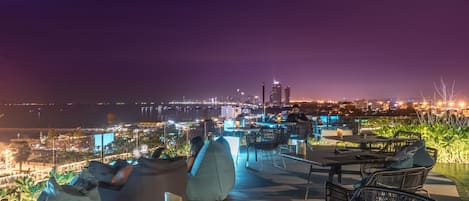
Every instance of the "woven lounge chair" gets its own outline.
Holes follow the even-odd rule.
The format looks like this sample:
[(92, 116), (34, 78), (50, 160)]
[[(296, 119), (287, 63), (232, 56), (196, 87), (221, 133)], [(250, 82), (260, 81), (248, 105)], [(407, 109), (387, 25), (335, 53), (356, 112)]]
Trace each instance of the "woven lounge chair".
[[(418, 167), (416, 168), (412, 168), (397, 170), (390, 170), (378, 171), (372, 174), (369, 178), (362, 180), (361, 186), (372, 186), (390, 188), (414, 193), (417, 191), (422, 190), (426, 179), (427, 171), (426, 167)], [(326, 182), (326, 201), (342, 201), (349, 200), (355, 191), (355, 189), (348, 189), (343, 186), (329, 182)]]
[(434, 200), (428, 197), (423, 196), (416, 194), (404, 191), (393, 189), (378, 187), (362, 187), (356, 191), (350, 201), (434, 201)]

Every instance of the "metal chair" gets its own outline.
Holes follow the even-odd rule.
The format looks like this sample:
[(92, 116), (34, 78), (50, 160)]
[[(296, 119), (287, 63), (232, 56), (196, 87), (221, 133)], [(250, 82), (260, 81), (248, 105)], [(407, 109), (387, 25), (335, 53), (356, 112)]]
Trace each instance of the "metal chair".
[(325, 185), (325, 201), (347, 201), (352, 197), (354, 190), (348, 189), (340, 185), (335, 184), (331, 182), (327, 181)]
[[(248, 166), (248, 164), (250, 156), (250, 149), (254, 149), (255, 153), (255, 157), (256, 163), (258, 160), (258, 150), (271, 153), (272, 162), (275, 166), (276, 165), (275, 158), (272, 153), (273, 152), (277, 150), (282, 140), (282, 134), (281, 129), (264, 128), (261, 128), (258, 133), (254, 134), (246, 135), (246, 140), (247, 146), (246, 150), (247, 154), (246, 162), (246, 166)], [(261, 169), (263, 169), (263, 164), (261, 161)], [(283, 161), (283, 165), (284, 164), (286, 163)], [(262, 160), (263, 156), (261, 156)]]
[(379, 187), (373, 187), (367, 186), (359, 189), (355, 192), (350, 200), (351, 201), (434, 201), (433, 199), (413, 193), (408, 192), (394, 189)]
[[(365, 164), (361, 165), (360, 171), (361, 171), (362, 178), (366, 178), (367, 177), (375, 172), (381, 171), (385, 169), (388, 164), (386, 163), (382, 163), (384, 164)], [(424, 168), (425, 170), (423, 177), (423, 182), (421, 187), (416, 190), (419, 191), (424, 191), (427, 195), (429, 198), (430, 196), (427, 190), (423, 188), (423, 185), (430, 171), (432, 170), (433, 166), (428, 166), (430, 167), (418, 167), (420, 168)], [(437, 161), (438, 153), (437, 149), (429, 147), (426, 147), (426, 150), (430, 156), (435, 162)]]
[[(286, 153), (293, 152), (295, 147), (294, 146), (296, 145), (293, 145), (295, 140), (303, 140), (307, 141), (307, 138), (313, 134), (313, 128), (312, 123), (314, 122), (308, 121), (306, 122), (301, 122), (293, 123), (289, 125), (286, 125), (284, 129), (282, 129), (281, 138), (280, 136), (279, 151), (281, 153)], [(286, 168), (286, 165), (283, 159), (283, 168), (287, 169)], [(291, 140), (292, 144), (289, 144)]]
[[(379, 148), (376, 152), (387, 155), (392, 156), (404, 147), (408, 146), (417, 141), (421, 140), (421, 134), (412, 132), (402, 131), (398, 131), (394, 136), (394, 140), (388, 142), (383, 148)], [(378, 170), (381, 170), (387, 167), (388, 163), (384, 163), (382, 164), (363, 164), (360, 166), (360, 170), (362, 178), (368, 177), (372, 173)], [(427, 148), (427, 151), (433, 158), (436, 161), (437, 154), (436, 149), (431, 148)], [(389, 161), (392, 162), (394, 161)]]
[[(428, 173), (427, 168), (423, 167), (418, 167), (416, 168), (412, 168), (397, 170), (390, 170), (378, 171), (374, 173), (368, 178), (364, 179), (361, 186), (369, 186), (382, 187), (401, 190), (408, 192), (414, 193), (421, 190), (425, 191), (428, 196), (428, 191), (424, 190), (423, 186), (425, 183), (426, 177)], [(355, 190), (353, 189), (348, 189), (340, 185), (327, 182), (326, 185), (326, 201), (342, 201), (350, 199), (351, 196)]]

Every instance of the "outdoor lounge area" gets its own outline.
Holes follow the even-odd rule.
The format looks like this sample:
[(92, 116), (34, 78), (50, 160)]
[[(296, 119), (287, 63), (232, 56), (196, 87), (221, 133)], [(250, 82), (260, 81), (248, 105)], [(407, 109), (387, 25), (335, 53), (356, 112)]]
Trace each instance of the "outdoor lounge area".
[[(290, 159), (285, 159), (287, 169), (280, 168), (272, 165), (270, 160), (263, 161), (263, 171), (258, 170), (261, 162), (256, 163), (250, 162), (251, 168), (244, 168), (245, 160), (240, 160), (236, 168), (236, 186), (230, 193), (227, 200), (234, 201), (250, 200), (263, 201), (273, 200), (277, 201), (286, 200), (305, 200), (305, 195), (307, 179), (309, 167), (302, 162)], [(455, 201), (460, 200), (455, 184), (449, 179), (436, 173), (430, 172), (425, 183), (425, 188), (434, 200)], [(316, 201), (325, 200), (325, 184), (328, 178), (328, 168), (314, 167), (312, 174), (312, 182), (310, 185), (308, 199)], [(352, 188), (353, 185), (361, 180), (360, 173), (360, 165), (345, 166), (342, 172), (342, 184), (347, 187)], [(245, 157), (245, 152), (241, 152), (241, 157)]]
[[(164, 200), (233, 200), (318, 200), (337, 201), (360, 200), (378, 200), (384, 196), (388, 200), (460, 200), (456, 186), (451, 180), (431, 171), (438, 155), (436, 150), (425, 146), (416, 133), (404, 132), (397, 133), (393, 138), (377, 137), (372, 134), (367, 136), (345, 135), (340, 131), (340, 136), (323, 136), (322, 144), (307, 144), (297, 140), (296, 145), (291, 144), (292, 140), (280, 137), (284, 132), (280, 129), (262, 128), (257, 130), (250, 129), (246, 134), (246, 144), (240, 144), (235, 137), (218, 138), (206, 141), (198, 153), (190, 171), (186, 176), (184, 162), (182, 158), (171, 160), (155, 160), (141, 159), (126, 183), (119, 187), (109, 186), (112, 175), (104, 171), (105, 167), (96, 162), (90, 164), (87, 171), (91, 174), (85, 177), (81, 174), (78, 185), (83, 186), (80, 182), (93, 177), (99, 180), (96, 190), (91, 190), (88, 195), (81, 194), (89, 200)], [(66, 188), (48, 186), (38, 200), (59, 200), (63, 198), (50, 192), (58, 191), (67, 192)], [(356, 141), (359, 147), (342, 147), (341, 141)], [(380, 148), (376, 143), (383, 143)]]

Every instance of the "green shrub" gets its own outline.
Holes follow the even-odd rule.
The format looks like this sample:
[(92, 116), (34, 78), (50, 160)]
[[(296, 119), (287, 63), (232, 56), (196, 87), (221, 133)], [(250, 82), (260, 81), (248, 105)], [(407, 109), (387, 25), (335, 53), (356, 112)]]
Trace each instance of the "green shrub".
[(428, 147), (432, 147), (438, 149), (438, 162), (443, 163), (469, 163), (469, 128), (465, 127), (455, 127), (443, 124), (435, 124), (431, 125), (421, 124), (413, 124), (391, 123), (387, 123), (387, 124), (380, 126), (379, 129), (373, 132), (386, 136), (391, 136), (398, 131), (406, 131), (417, 132), (422, 134), (422, 138), (425, 140)]

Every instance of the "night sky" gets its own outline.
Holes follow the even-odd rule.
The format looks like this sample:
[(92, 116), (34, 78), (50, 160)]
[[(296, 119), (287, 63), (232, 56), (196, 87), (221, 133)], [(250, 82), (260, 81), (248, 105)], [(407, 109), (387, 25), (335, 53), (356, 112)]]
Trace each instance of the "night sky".
[(138, 3), (120, 3), (116, 1), (89, 1), (1, 0), (0, 5), (0, 101), (109, 101), (164, 100), (188, 98), (202, 98), (231, 95), (239, 88), (247, 93), (260, 95), (261, 82), (271, 83), (274, 78), (291, 87), (293, 98), (307, 97), (316, 99), (401, 98), (433, 96), (433, 83), (442, 77), (449, 82), (456, 81), (456, 93), (461, 98), (469, 98), (469, 1), (426, 0), (418, 1), (294, 1), (290, 0), (280, 1), (269, 0), (261, 1), (150, 1)]

